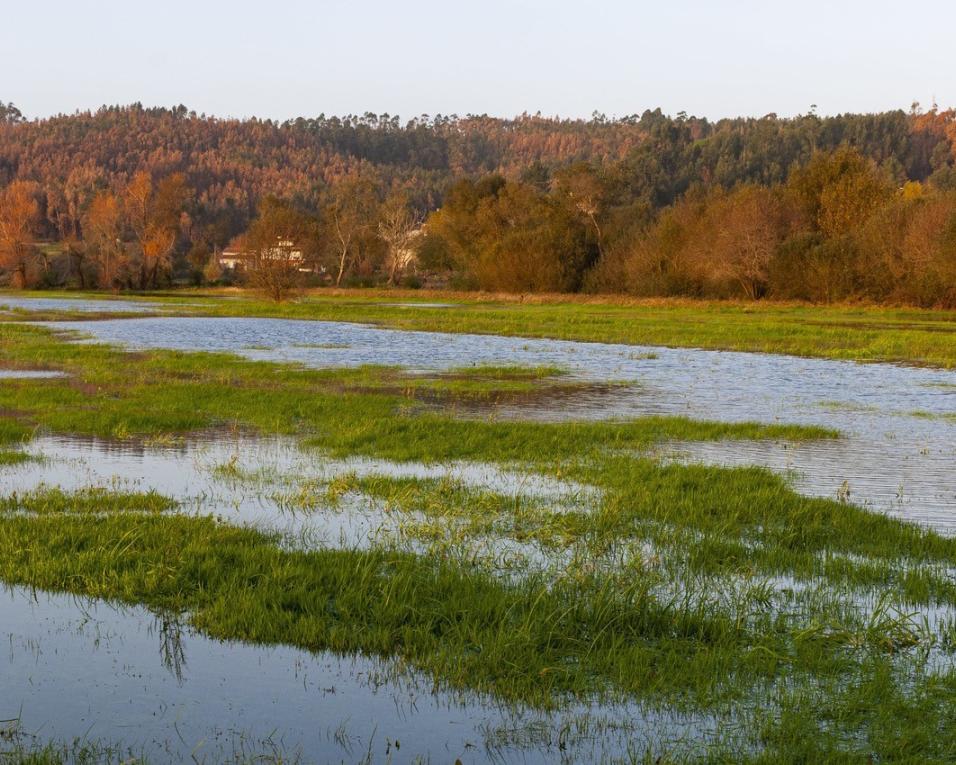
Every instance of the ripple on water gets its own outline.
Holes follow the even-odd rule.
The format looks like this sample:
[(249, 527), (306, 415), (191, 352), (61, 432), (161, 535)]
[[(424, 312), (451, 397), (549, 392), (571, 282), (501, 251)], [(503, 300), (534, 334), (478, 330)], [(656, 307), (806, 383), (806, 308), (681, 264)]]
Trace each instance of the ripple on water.
[[(819, 425), (840, 430), (845, 435), (839, 444), (815, 443), (801, 445), (793, 458), (802, 477), (797, 484), (801, 491), (832, 497), (836, 475), (847, 481), (853, 501), (952, 531), (956, 526), (956, 373), (950, 371), (770, 355), (459, 334), (433, 333), (383, 329), (350, 323), (269, 319), (165, 317), (93, 322), (64, 322), (53, 325), (87, 332), (93, 339), (137, 349), (161, 348), (233, 352), (251, 359), (297, 363), (317, 368), (374, 364), (397, 365), (420, 370), (441, 370), (471, 364), (551, 365), (568, 369), (574, 378), (597, 382), (637, 382), (641, 385), (614, 391), (614, 395), (574, 396), (565, 405), (551, 400), (542, 405), (503, 405), (494, 412), (498, 416), (553, 420), (623, 418), (650, 415), (680, 415), (700, 419)], [(781, 470), (781, 446), (764, 443), (699, 452), (690, 457), (720, 464), (739, 459)], [(904, 501), (890, 508), (887, 503), (901, 486)]]
[(143, 610), (14, 587), (0, 591), (0, 639), (5, 647), (0, 663), (0, 720), (19, 719), (20, 740), (28, 744), (35, 733), (44, 741), (116, 741), (155, 762), (218, 762), (276, 752), (308, 762), (349, 761), (371, 755), (370, 762), (426, 761), (449, 762), (519, 761), (530, 763), (552, 762), (566, 754), (576, 761), (596, 761), (624, 754), (653, 731), (655, 744), (668, 740), (705, 740), (716, 736), (717, 723), (709, 717), (650, 712), (634, 705), (576, 705), (551, 713), (519, 707), (505, 707), (486, 697), (434, 689), (431, 680), (388, 663), (360, 657), (211, 640), (185, 626)]
[(63, 311), (85, 313), (115, 312), (120, 313), (150, 313), (161, 309), (162, 305), (158, 303), (112, 299), (52, 298), (24, 297), (5, 295), (0, 295), (0, 311), (18, 310), (32, 312)]
[(322, 501), (321, 512), (299, 511), (282, 500), (282, 493), (299, 489), (304, 484), (320, 486), (345, 475), (451, 480), (479, 490), (512, 496), (528, 496), (548, 502), (557, 511), (585, 506), (596, 501), (598, 490), (575, 483), (480, 463), (423, 464), (362, 458), (332, 459), (316, 451), (301, 451), (291, 439), (238, 436), (151, 446), (139, 443), (71, 437), (45, 436), (32, 441), (26, 451), (39, 459), (18, 465), (0, 467), (0, 484), (5, 492), (27, 492), (46, 486), (72, 491), (89, 487), (104, 487), (121, 491), (155, 491), (180, 502), (180, 512), (206, 515), (211, 513), (228, 522), (286, 534), (298, 544), (349, 549), (369, 547), (386, 533), (399, 531), (402, 515), (385, 512), (384, 504), (359, 495), (346, 495), (333, 507)]

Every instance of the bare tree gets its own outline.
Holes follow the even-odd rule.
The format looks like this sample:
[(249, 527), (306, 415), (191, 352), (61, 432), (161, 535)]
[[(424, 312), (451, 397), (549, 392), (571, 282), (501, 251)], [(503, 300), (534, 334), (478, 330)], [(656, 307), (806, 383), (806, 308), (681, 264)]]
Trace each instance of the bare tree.
[(387, 248), (386, 265), (388, 269), (388, 284), (395, 285), (398, 276), (405, 271), (415, 258), (413, 244), (420, 231), (422, 220), (411, 210), (407, 196), (404, 192), (394, 192), (386, 199), (381, 208), (378, 226), (379, 237), (386, 243)]
[(246, 239), (250, 259), (247, 266), (249, 281), (274, 301), (280, 302), (300, 287), (305, 274), (312, 270), (317, 233), (317, 224), (315, 218), (297, 209), (286, 201), (268, 197), (260, 205), (257, 217), (252, 223)]
[(769, 280), (769, 269), (775, 253), (786, 234), (786, 226), (780, 202), (773, 190), (747, 184), (736, 189), (713, 205), (710, 214), (711, 225), (702, 227), (699, 245), (702, 254), (700, 260), (706, 263), (712, 279), (727, 279), (737, 283), (747, 298), (756, 300), (765, 294)]
[(337, 272), (334, 285), (339, 286), (344, 276), (356, 260), (364, 238), (374, 230), (374, 223), (377, 216), (378, 200), (373, 183), (369, 179), (356, 176), (341, 182), (333, 187), (330, 201), (326, 208), (326, 216), (337, 259)]

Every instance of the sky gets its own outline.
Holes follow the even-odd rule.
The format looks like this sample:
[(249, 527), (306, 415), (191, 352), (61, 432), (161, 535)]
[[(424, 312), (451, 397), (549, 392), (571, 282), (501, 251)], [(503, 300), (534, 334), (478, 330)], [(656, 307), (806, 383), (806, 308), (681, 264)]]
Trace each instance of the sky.
[(510, 117), (524, 112), (586, 118), (596, 111), (614, 118), (654, 108), (708, 117), (806, 114), (815, 103), (818, 113), (871, 112), (922, 105), (956, 106), (955, 2), (932, 0), (909, 2), (874, 0), (762, 0), (627, 2), (623, 0), (442, 0), (258, 0), (168, 0), (147, 3), (140, 0), (13, 2), (3, 12), (5, 30), (0, 37), (0, 101), (12, 101), (30, 118), (96, 108), (104, 104), (184, 105), (198, 112), (221, 116), (274, 118), (372, 112), (411, 117), (423, 114), (484, 114)]

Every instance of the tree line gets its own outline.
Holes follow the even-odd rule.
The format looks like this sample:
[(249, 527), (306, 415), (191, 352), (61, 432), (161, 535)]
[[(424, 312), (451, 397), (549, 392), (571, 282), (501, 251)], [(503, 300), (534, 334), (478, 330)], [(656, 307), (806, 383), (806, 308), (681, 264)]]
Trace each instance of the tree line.
[(74, 284), (112, 289), (147, 289), (177, 283), (216, 283), (227, 279), (217, 255), (228, 246), (245, 248), (252, 260), (245, 277), (278, 295), (305, 281), (341, 285), (427, 282), (498, 291), (584, 291), (741, 298), (858, 299), (956, 306), (956, 114), (935, 108), (862, 115), (739, 118), (714, 122), (681, 114), (671, 118), (657, 110), (618, 119), (562, 120), (527, 114), (508, 121), (484, 116), (418, 118), (404, 123), (388, 115), (290, 120), (220, 120), (186, 110), (116, 107), (28, 121), (13, 104), (0, 104), (0, 278), (15, 286)]

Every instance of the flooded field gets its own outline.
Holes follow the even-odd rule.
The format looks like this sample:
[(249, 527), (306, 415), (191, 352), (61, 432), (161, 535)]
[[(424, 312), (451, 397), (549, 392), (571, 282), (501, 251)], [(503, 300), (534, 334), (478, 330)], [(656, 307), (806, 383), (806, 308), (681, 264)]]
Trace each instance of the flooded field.
[(53, 298), (28, 297), (24, 298), (10, 295), (0, 295), (0, 312), (9, 311), (41, 312), (52, 311), (66, 311), (84, 313), (99, 313), (106, 312), (129, 313), (154, 313), (163, 307), (156, 303), (118, 299)]
[(91, 488), (127, 492), (157, 492), (178, 502), (180, 513), (211, 514), (236, 525), (248, 525), (284, 535), (292, 545), (309, 547), (366, 548), (386, 534), (400, 533), (400, 516), (387, 512), (383, 502), (346, 490), (330, 500), (327, 489), (332, 482), (378, 476), (443, 481), (475, 490), (542, 502), (555, 512), (591, 507), (600, 493), (590, 487), (479, 463), (422, 464), (392, 462), (365, 458), (331, 459), (319, 453), (300, 450), (292, 439), (252, 437), (219, 433), (174, 444), (131, 443), (53, 436), (35, 438), (25, 452), (36, 459), (0, 470), (0, 484), (5, 492), (25, 493), (54, 486), (68, 492)]
[(174, 620), (139, 609), (13, 588), (0, 591), (0, 635), (4, 646), (0, 667), (3, 688), (0, 716), (21, 740), (93, 741), (116, 747), (116, 760), (144, 757), (151, 762), (192, 762), (205, 763), (269, 761), (401, 763), (408, 762), (597, 762), (625, 757), (631, 747), (642, 749), (644, 730), (653, 729), (672, 739), (716, 737), (712, 721), (690, 716), (651, 715), (634, 706), (594, 708), (574, 706), (552, 713), (503, 706), (488, 698), (435, 690), (430, 681), (392, 663), (363, 658), (210, 640)]
[(133, 349), (161, 348), (233, 352), (252, 359), (278, 361), (320, 368), (373, 364), (396, 365), (412, 370), (441, 370), (469, 365), (506, 364), (561, 367), (574, 377), (594, 382), (622, 381), (635, 384), (607, 394), (577, 395), (566, 406), (552, 400), (476, 412), (483, 416), (557, 421), (673, 415), (732, 422), (752, 421), (820, 425), (837, 429), (845, 436), (839, 443), (769, 444), (710, 443), (704, 446), (676, 444), (661, 456), (724, 465), (761, 465), (793, 476), (799, 490), (816, 496), (845, 497), (859, 504), (956, 534), (956, 373), (950, 371), (754, 354), (538, 340), (480, 335), (407, 332), (344, 323), (253, 319), (167, 318), (60, 323), (56, 326)]
[[(956, 680), (956, 564), (946, 539), (886, 520), (889, 515), (956, 537), (956, 372), (765, 355), (391, 330), (340, 322), (165, 317), (36, 323), (62, 333), (52, 346), (41, 332), (34, 360), (104, 342), (129, 350), (216, 351), (308, 369), (395, 367), (380, 377), (287, 374), (218, 357), (197, 366), (179, 356), (158, 359), (113, 352), (74, 359), (65, 380), (44, 369), (9, 369), (0, 384), (50, 403), (50, 422), (93, 424), (97, 438), (54, 426), (14, 441), (0, 470), (0, 562), (7, 582), (46, 582), (43, 590), (14, 584), (0, 591), (0, 752), (89, 741), (107, 753), (99, 761), (452, 763), (696, 761), (706, 755), (729, 761), (785, 750), (825, 727), (839, 747), (857, 744), (866, 725), (890, 741), (896, 703), (934, 731), (946, 724), (953, 698), (933, 695)], [(866, 721), (851, 716), (857, 687), (877, 677), (901, 677)], [(494, 381), (540, 389), (543, 395), (455, 399), (456, 384), (487, 382)], [(156, 397), (171, 414), (130, 427), (118, 401), (131, 390), (144, 394), (137, 415)], [(838, 429), (838, 439), (786, 430), (794, 440), (762, 437), (751, 421)], [(245, 426), (235, 407), (251, 401), (254, 409), (276, 407), (275, 428)], [(768, 466), (804, 495), (841, 500), (814, 504), (761, 470), (735, 473), (694, 466)], [(189, 407), (222, 412), (205, 431), (163, 424), (190, 421)], [(448, 386), (432, 399), (402, 396), (402, 384), (423, 380)], [(701, 420), (741, 424), (742, 437), (709, 435)], [(647, 438), (613, 430), (650, 416)], [(12, 421), (22, 419), (21, 402), (8, 395)], [(101, 400), (103, 421), (82, 419)]]

